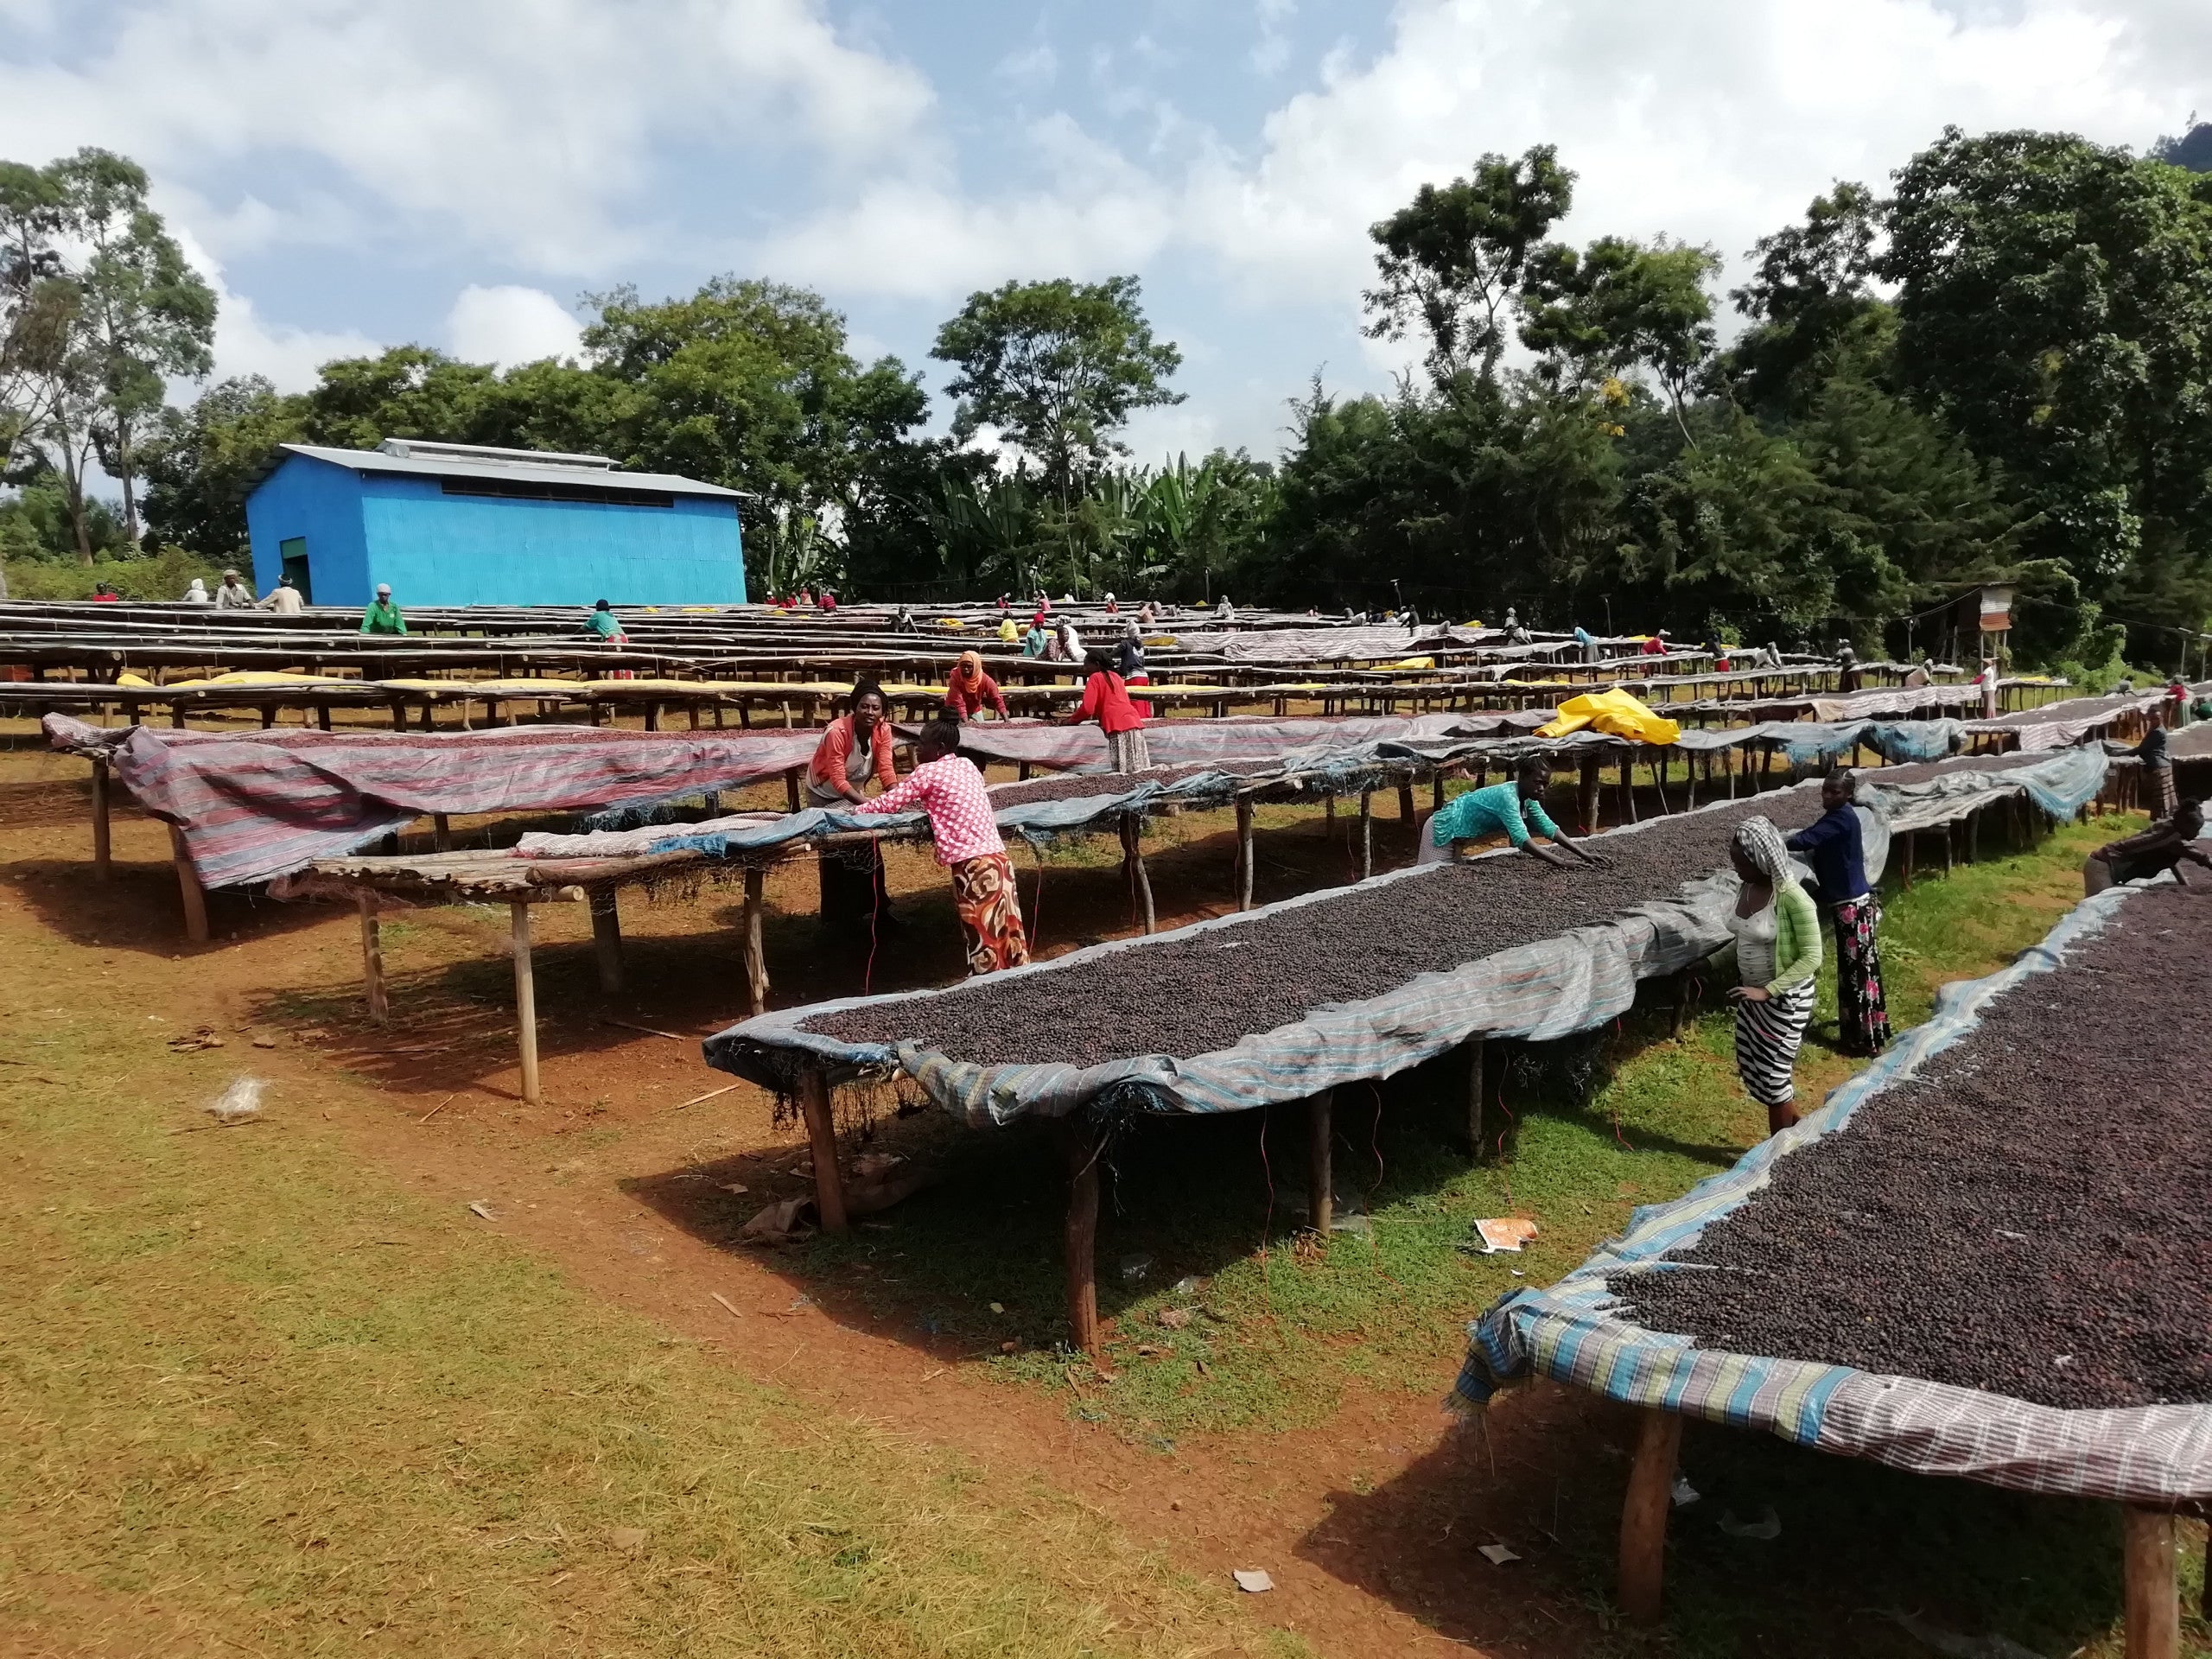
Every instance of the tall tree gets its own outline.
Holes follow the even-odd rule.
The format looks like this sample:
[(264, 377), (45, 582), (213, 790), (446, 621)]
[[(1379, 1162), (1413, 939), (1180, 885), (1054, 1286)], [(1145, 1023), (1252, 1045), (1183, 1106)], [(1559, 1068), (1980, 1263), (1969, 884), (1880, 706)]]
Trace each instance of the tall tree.
[(2064, 135), (2017, 131), (1969, 137), (1954, 128), (1899, 172), (1880, 274), (1899, 284), (1897, 370), (1919, 402), (1943, 415), (1983, 458), (2001, 465), (2039, 515), (2028, 550), (2063, 561), (2091, 598), (2158, 606), (2178, 626), (2198, 627), (2212, 601), (2212, 178)]
[(23, 444), (43, 425), (75, 325), (80, 296), (68, 277), (59, 239), (67, 219), (63, 194), (51, 169), (0, 161), (0, 480), (10, 477)]
[(188, 410), (165, 409), (142, 454), (148, 489), (145, 509), (148, 526), (162, 543), (181, 546), (215, 562), (232, 562), (247, 551), (244, 499), (284, 442), (308, 440), (308, 399), (280, 394), (267, 378), (255, 376), (224, 380), (204, 392)]
[(93, 390), (89, 436), (103, 467), (121, 488), (124, 533), (134, 544), (142, 537), (137, 499), (140, 438), (164, 405), (168, 379), (200, 379), (210, 371), (217, 300), (213, 289), (192, 267), (148, 201), (149, 179), (142, 168), (111, 152), (89, 148), (53, 165), (64, 201), (67, 234), (85, 250), (77, 281), (81, 295), (79, 316), (84, 375)]
[(1750, 281), (1729, 294), (1737, 308), (1754, 324), (1731, 352), (1730, 375), (1742, 400), (1754, 409), (1777, 413), (1799, 410), (1845, 340), (1883, 308), (1871, 285), (1882, 207), (1864, 185), (1840, 181), (1831, 194), (1814, 199), (1802, 222), (1759, 239), (1750, 252), (1756, 264)]
[(952, 430), (963, 443), (985, 424), (996, 428), (1039, 464), (1046, 486), (1065, 500), (1071, 497), (1079, 480), (1128, 450), (1116, 435), (1133, 411), (1183, 401), (1166, 383), (1182, 362), (1173, 343), (1156, 340), (1140, 305), (1141, 286), (1135, 276), (1116, 276), (1092, 285), (1066, 280), (1007, 283), (996, 290), (977, 292), (939, 330), (931, 355), (957, 369), (947, 390), (958, 402)]
[(1366, 332), (1372, 338), (1399, 340), (1417, 325), (1429, 340), (1426, 366), (1440, 387), (1468, 372), (1493, 381), (1507, 341), (1506, 327), (1532, 255), (1572, 204), (1574, 173), (1558, 165), (1555, 146), (1538, 144), (1514, 161), (1492, 152), (1478, 159), (1472, 175), (1442, 186), (1423, 184), (1409, 205), (1370, 227), (1380, 282), (1362, 296), (1370, 316)]
[(1685, 413), (1686, 400), (1717, 346), (1708, 284), (1722, 264), (1716, 250), (1660, 238), (1649, 245), (1605, 236), (1580, 253), (1562, 245), (1548, 245), (1532, 257), (1523, 305), (1522, 340), (1544, 358), (1553, 379), (1586, 385), (1602, 374), (1646, 369), (1663, 390), (1685, 442), (1691, 442)]

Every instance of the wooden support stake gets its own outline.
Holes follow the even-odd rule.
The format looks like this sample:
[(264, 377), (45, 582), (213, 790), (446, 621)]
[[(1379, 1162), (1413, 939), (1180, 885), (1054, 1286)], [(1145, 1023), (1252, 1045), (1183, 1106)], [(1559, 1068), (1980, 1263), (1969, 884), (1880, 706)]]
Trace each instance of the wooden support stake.
[(1096, 1282), (1096, 1230), (1100, 1204), (1099, 1162), (1104, 1147), (1102, 1134), (1078, 1113), (1060, 1120), (1058, 1126), (1069, 1184), (1068, 1200), (1064, 1229), (1064, 1257), (1067, 1310), (1073, 1345), (1080, 1351), (1095, 1355), (1100, 1348)]
[(1900, 868), (1902, 890), (1909, 891), (1912, 884), (1916, 835), (1910, 831), (1906, 831), (1902, 837), (1902, 853)]
[(1484, 1134), (1485, 1084), (1485, 1041), (1482, 1036), (1475, 1036), (1467, 1039), (1463, 1047), (1468, 1057), (1467, 1126), (1471, 1160), (1479, 1161), (1483, 1154)]
[(824, 1234), (842, 1235), (849, 1230), (839, 1165), (831, 1094), (826, 1077), (819, 1068), (809, 1066), (801, 1071), (798, 1081), (799, 1102), (810, 1142), (818, 1219)]
[(769, 978), (766, 965), (763, 931), (765, 870), (758, 866), (747, 868), (744, 881), (744, 928), (742, 949), (751, 1013), (756, 1015), (765, 1012), (769, 988)]
[(2177, 1569), (2176, 1523), (2173, 1514), (2126, 1504), (2122, 1511), (2124, 1659), (2179, 1659), (2181, 1650)]
[(540, 1104), (539, 1071), (531, 937), (531, 906), (527, 902), (511, 901), (511, 931), (516, 996), (522, 1097), (527, 1104)]
[(1624, 752), (1619, 760), (1619, 786), (1623, 802), (1623, 816), (1625, 822), (1631, 823), (1638, 822), (1634, 797), (1633, 768), (1633, 756)]
[(800, 787), (801, 768), (795, 766), (785, 769), (784, 775), (786, 789), (786, 799), (787, 811), (795, 813), (801, 810), (801, 793)]
[(1596, 832), (1600, 810), (1599, 801), (1602, 785), (1599, 759), (1595, 753), (1586, 753), (1580, 761), (1579, 804), (1580, 833), (1588, 835)]
[(1619, 1543), (1618, 1599), (1623, 1614), (1631, 1624), (1649, 1626), (1659, 1621), (1662, 1605), (1665, 1543), (1682, 1421), (1677, 1414), (1649, 1408), (1643, 1410), (1643, 1421), (1623, 1507)]
[(434, 847), (438, 853), (444, 853), (451, 850), (450, 827), (448, 815), (442, 813), (434, 813), (432, 817)]
[(603, 994), (611, 996), (620, 995), (624, 986), (624, 958), (616, 889), (609, 887), (592, 892), (589, 901), (599, 982)]
[(1440, 768), (1432, 773), (1431, 783), (1431, 812), (1440, 811), (1445, 804), (1445, 789), (1446, 779), (1444, 770)]
[(1333, 1217), (1333, 1193), (1332, 1171), (1332, 1090), (1324, 1090), (1310, 1097), (1307, 1107), (1309, 1154), (1309, 1213), (1313, 1229), (1325, 1242)]
[(1252, 906), (1255, 868), (1254, 805), (1250, 799), (1239, 798), (1235, 805), (1237, 840), (1237, 910), (1249, 911)]
[(1418, 838), (1418, 828), (1413, 783), (1410, 779), (1401, 780), (1397, 786), (1398, 814), (1401, 821), (1414, 832), (1416, 842)]
[(381, 1027), (389, 1024), (389, 1007), (380, 940), (379, 904), (375, 892), (363, 888), (357, 895), (360, 926), (366, 1012), (371, 1023)]
[(1359, 823), (1361, 841), (1360, 867), (1362, 880), (1370, 878), (1373, 873), (1372, 791), (1363, 791), (1360, 795), (1359, 810)]
[(102, 883), (110, 880), (111, 874), (111, 772), (106, 760), (95, 760), (92, 763), (92, 851), (95, 879)]
[(211, 936), (205, 893), (191, 860), (181, 830), (172, 824), (169, 829), (173, 863), (178, 880), (187, 938), (193, 943), (206, 943)]

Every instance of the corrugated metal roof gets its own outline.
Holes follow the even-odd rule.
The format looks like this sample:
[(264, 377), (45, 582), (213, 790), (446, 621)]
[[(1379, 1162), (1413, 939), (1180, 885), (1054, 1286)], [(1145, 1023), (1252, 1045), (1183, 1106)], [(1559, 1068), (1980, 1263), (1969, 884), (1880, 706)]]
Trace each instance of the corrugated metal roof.
[(742, 498), (745, 493), (677, 475), (608, 470), (559, 462), (536, 464), (521, 461), (465, 460), (417, 453), (403, 458), (388, 453), (299, 444), (283, 444), (284, 451), (364, 473), (551, 484), (570, 488), (617, 492), (646, 491), (697, 496)]

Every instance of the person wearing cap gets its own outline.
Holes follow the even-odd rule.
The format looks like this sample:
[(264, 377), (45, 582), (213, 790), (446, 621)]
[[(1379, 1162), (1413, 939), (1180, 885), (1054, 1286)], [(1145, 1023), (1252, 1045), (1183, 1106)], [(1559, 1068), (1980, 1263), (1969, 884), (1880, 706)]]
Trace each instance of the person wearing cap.
[(378, 584), (374, 601), (365, 612), (359, 632), (364, 634), (404, 636), (409, 632), (402, 613), (391, 598), (391, 589), (390, 584)]
[(258, 608), (265, 609), (280, 615), (296, 615), (304, 613), (305, 602), (289, 573), (281, 575), (277, 585), (258, 602)]
[(203, 578), (194, 577), (189, 581), (186, 593), (182, 595), (181, 602), (189, 605), (206, 606), (213, 602)]
[(226, 569), (214, 597), (215, 607), (219, 610), (255, 608), (256, 601), (251, 588), (244, 583), (238, 569)]
[(1104, 609), (1109, 615), (1119, 614), (1119, 606), (1116, 594), (1109, 591), (1104, 596)]
[(918, 764), (905, 780), (851, 809), (855, 816), (877, 816), (921, 808), (930, 817), (936, 859), (950, 875), (969, 974), (974, 976), (1022, 966), (1030, 959), (1013, 871), (982, 772), (971, 761), (958, 754), (959, 724), (949, 709), (941, 709), (921, 730), (915, 743)]

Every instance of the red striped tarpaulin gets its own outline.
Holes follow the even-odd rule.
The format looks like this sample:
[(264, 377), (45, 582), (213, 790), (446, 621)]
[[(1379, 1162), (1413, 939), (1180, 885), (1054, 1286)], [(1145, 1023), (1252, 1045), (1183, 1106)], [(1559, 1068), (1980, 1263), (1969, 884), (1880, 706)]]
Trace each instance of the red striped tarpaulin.
[(346, 855), (422, 817), (527, 810), (569, 811), (672, 800), (745, 785), (809, 761), (823, 734), (813, 730), (673, 734), (553, 726), (451, 734), (336, 734), (271, 729), (236, 734), (138, 728), (103, 730), (56, 714), (43, 722), (54, 747), (108, 758), (119, 780), (147, 810), (180, 827), (199, 880), (209, 887), (268, 880), (325, 858)]

